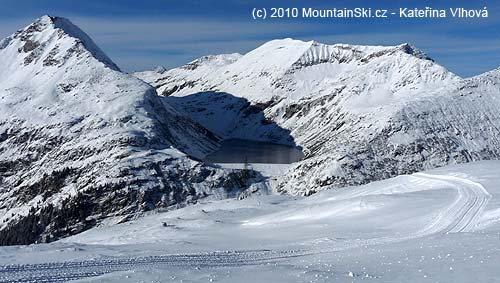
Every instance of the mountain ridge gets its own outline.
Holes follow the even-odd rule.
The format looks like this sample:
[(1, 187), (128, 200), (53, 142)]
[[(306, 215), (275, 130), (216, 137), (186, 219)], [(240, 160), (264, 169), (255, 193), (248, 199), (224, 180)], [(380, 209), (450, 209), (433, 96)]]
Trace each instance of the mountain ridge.
[[(494, 125), (482, 122), (479, 116), (481, 107), (488, 107), (488, 114), (495, 118), (495, 111), (486, 105), (496, 105), (491, 95), (473, 103), (476, 113), (470, 113), (461, 105), (470, 103), (458, 91), (470, 84), (480, 84), (481, 76), (475, 79), (462, 79), (434, 61), (422, 51), (406, 43), (395, 46), (358, 46), (341, 44), (325, 45), (312, 41), (306, 42), (289, 39), (270, 41), (242, 56), (234, 62), (211, 70), (207, 76), (199, 76), (195, 73), (180, 72), (178, 68), (167, 71), (154, 82), (148, 81), (162, 93), (168, 95), (179, 110), (211, 129), (215, 122), (209, 114), (227, 109), (242, 109), (227, 114), (235, 120), (235, 129), (221, 134), (227, 138), (243, 138), (290, 144), (290, 141), (263, 127), (254, 126), (270, 121), (289, 131), (294, 140), (293, 144), (304, 148), (306, 159), (296, 164), (275, 189), (281, 192), (297, 194), (306, 194), (334, 186), (356, 185), (444, 165), (498, 157), (496, 134), (485, 129)], [(468, 117), (486, 127), (475, 130), (477, 136), (492, 140), (491, 149), (474, 146), (461, 134), (456, 134), (446, 126), (423, 121), (421, 119), (451, 120), (426, 113), (425, 108), (434, 109), (439, 113), (447, 111), (447, 101), (456, 108), (455, 115)], [(207, 96), (203, 102), (195, 94), (210, 91), (227, 93), (232, 96), (247, 100), (250, 104), (262, 108), (264, 119), (243, 114), (246, 110), (232, 98), (220, 103), (219, 95)], [(467, 120), (452, 120), (448, 122), (455, 128), (469, 127)], [(420, 125), (422, 130), (414, 129), (416, 137), (405, 133), (412, 123)], [(208, 105), (218, 105), (222, 107), (194, 113), (193, 110), (205, 109)], [(498, 87), (493, 81), (489, 90), (491, 94), (498, 92)], [(494, 77), (495, 71), (488, 76)]]
[[(219, 138), (199, 124), (180, 114), (156, 93), (155, 89), (142, 81), (120, 71), (108, 57), (101, 54), (85, 36), (66, 19), (44, 16), (1, 42), (0, 54), (0, 174), (0, 244), (5, 245), (52, 241), (91, 228), (110, 216), (121, 216), (125, 219), (135, 214), (161, 207), (165, 208), (192, 202), (205, 197), (219, 198), (244, 187), (238, 180), (238, 174), (202, 164), (194, 159), (214, 150), (218, 146)], [(69, 29), (76, 38), (64, 31)]]

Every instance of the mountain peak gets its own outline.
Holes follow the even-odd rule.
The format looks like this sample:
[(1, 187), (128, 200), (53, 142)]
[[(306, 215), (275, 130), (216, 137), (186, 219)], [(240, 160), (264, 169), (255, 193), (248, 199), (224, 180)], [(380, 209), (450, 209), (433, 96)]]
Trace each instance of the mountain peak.
[(5, 63), (18, 65), (17, 59), (22, 58), (25, 66), (30, 65), (42, 64), (43, 66), (58, 65), (64, 64), (70, 57), (90, 53), (90, 55), (111, 69), (115, 70), (119, 70), (115, 63), (105, 55), (103, 51), (99, 48), (87, 34), (67, 19), (60, 17), (45, 15), (36, 20), (25, 28), (18, 31), (0, 42), (0, 51), (10, 47), (14, 50), (18, 50), (19, 56), (14, 56), (15, 52), (8, 56), (11, 61)]
[[(390, 46), (380, 46), (341, 44), (324, 44), (313, 40), (305, 41), (289, 38), (270, 40), (242, 56), (232, 56), (230, 60), (224, 59), (227, 55), (219, 55), (222, 59), (212, 55), (199, 58), (185, 65), (162, 74), (155, 72), (141, 72), (134, 75), (158, 87), (158, 92), (167, 95), (177, 92), (186, 95), (191, 92), (215, 89), (238, 94), (254, 101), (263, 102), (281, 96), (291, 99), (299, 99), (316, 95), (322, 95), (333, 85), (342, 86), (346, 80), (356, 80), (368, 93), (377, 85), (383, 85), (389, 94), (405, 90), (417, 89), (419, 84), (440, 84), (444, 81), (460, 79), (457, 76), (433, 61), (425, 53), (408, 43)], [(279, 90), (274, 97), (268, 96), (269, 90)], [(196, 82), (201, 82), (195, 87)]]
[(426, 53), (412, 45), (408, 43), (405, 43), (400, 45), (399, 44), (398, 48), (405, 53), (412, 55), (420, 59), (429, 60), (434, 62), (435, 61), (426, 54)]
[[(434, 62), (426, 53), (407, 43), (394, 46), (372, 46), (341, 44), (325, 44), (313, 40), (307, 41), (286, 38), (268, 41), (257, 48), (246, 54), (231, 67), (236, 70), (242, 70), (243, 73), (249, 72), (265, 74), (273, 74), (277, 76), (294, 73), (302, 69), (323, 64), (337, 64), (345, 67), (354, 68), (359, 65), (366, 65), (373, 61), (387, 60), (388, 59), (398, 62), (408, 60), (407, 64), (421, 64), (420, 60)], [(398, 58), (401, 56), (405, 58)]]
[(44, 25), (44, 26), (53, 24), (56, 18), (58, 17), (48, 15), (44, 15), (42, 16), (33, 22), (30, 26), (40, 25)]

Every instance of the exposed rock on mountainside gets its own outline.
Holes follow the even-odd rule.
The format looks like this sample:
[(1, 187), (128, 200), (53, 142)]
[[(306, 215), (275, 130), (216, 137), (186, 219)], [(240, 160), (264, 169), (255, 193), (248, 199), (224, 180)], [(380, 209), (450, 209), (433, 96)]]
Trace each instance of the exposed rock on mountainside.
[[(276, 190), (297, 194), (309, 194), (331, 185), (340, 186), (360, 184), (453, 163), (500, 157), (500, 120), (500, 89), (497, 70), (471, 79), (462, 79), (436, 63), (423, 52), (408, 44), (386, 47), (337, 44), (333, 45), (285, 39), (269, 42), (243, 56), (233, 55), (210, 56), (186, 65), (196, 64), (197, 68), (182, 67), (162, 73), (142, 72), (135, 75), (156, 87), (176, 108), (223, 137), (263, 140), (302, 146), (307, 156), (305, 160), (296, 164), (281, 181)], [(258, 107), (264, 115), (254, 116), (245, 114), (250, 107)], [(220, 116), (232, 117), (230, 124), (220, 128)], [(266, 125), (271, 122), (282, 131), (274, 131)]]
[(127, 215), (160, 207), (178, 205), (211, 195), (224, 195), (241, 187), (237, 174), (206, 166), (190, 158), (202, 156), (216, 148), (219, 138), (195, 122), (179, 114), (147, 84), (131, 76), (121, 73), (116, 65), (98, 48), (86, 34), (67, 20), (62, 18), (45, 16), (0, 42), (0, 245), (27, 244), (39, 241), (49, 241), (84, 230), (95, 225), (110, 215)]

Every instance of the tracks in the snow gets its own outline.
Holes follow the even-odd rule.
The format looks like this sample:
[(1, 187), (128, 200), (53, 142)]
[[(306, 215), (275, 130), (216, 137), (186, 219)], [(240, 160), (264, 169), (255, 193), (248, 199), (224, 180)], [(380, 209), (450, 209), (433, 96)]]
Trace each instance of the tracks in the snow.
[(253, 265), (265, 264), (295, 257), (309, 254), (303, 251), (283, 251), (261, 250), (253, 250), (249, 251), (236, 251), (190, 254), (168, 255), (159, 256), (137, 257), (124, 257), (109, 259), (79, 261), (59, 262), (35, 264), (18, 264), (14, 265), (0, 266), (0, 283), (26, 282), (62, 282), (101, 275), (113, 272), (144, 268), (151, 266), (180, 267), (188, 268), (203, 267), (211, 267)]
[(441, 234), (473, 231), (480, 223), (482, 214), (491, 196), (481, 184), (464, 178), (446, 175), (436, 175), (421, 173), (410, 175), (400, 176), (400, 178), (410, 178), (395, 186), (380, 187), (380, 189), (370, 190), (368, 186), (352, 192), (347, 191), (336, 198), (338, 200), (370, 195), (387, 194), (401, 194), (432, 190), (453, 189), (457, 191), (457, 196), (451, 204), (447, 204), (442, 207), (434, 218), (423, 228), (403, 234), (392, 236), (354, 240), (347, 240), (342, 242), (338, 242), (328, 247), (322, 247), (317, 250), (319, 252), (332, 252), (340, 250), (364, 246), (368, 246), (391, 243), (415, 239), (436, 234)]
[(432, 223), (426, 228), (428, 229), (427, 234), (430, 234), (442, 232), (446, 233), (463, 232), (468, 232), (473, 230), (479, 222), (481, 215), (485, 208), (491, 196), (481, 184), (470, 180), (458, 177), (445, 175), (433, 175), (421, 173), (413, 174), (414, 177), (435, 180), (448, 184), (457, 190), (458, 196), (456, 200), (449, 206), (442, 210), (442, 214)]
[(447, 188), (457, 189), (457, 196), (452, 203), (442, 207), (436, 217), (424, 228), (405, 236), (368, 239), (358, 241), (354, 240), (335, 244), (330, 247), (320, 247), (304, 250), (279, 251), (275, 250), (254, 250), (170, 255), (139, 257), (121, 257), (106, 259), (45, 263), (39, 264), (23, 264), (0, 266), (0, 283), (27, 282), (63, 282), (102, 275), (113, 272), (145, 268), (149, 266), (163, 266), (173, 268), (177, 267), (181, 268), (234, 266), (255, 265), (273, 263), (291, 258), (334, 251), (364, 245), (381, 244), (417, 238), (439, 233), (460, 232), (472, 231), (479, 222), (483, 210), (491, 197), (481, 184), (465, 179), (453, 176), (417, 173), (417, 174), (402, 177), (411, 179), (397, 187), (383, 187), (379, 190), (370, 190), (363, 188), (338, 195), (339, 200), (367, 195), (391, 193), (403, 193)]

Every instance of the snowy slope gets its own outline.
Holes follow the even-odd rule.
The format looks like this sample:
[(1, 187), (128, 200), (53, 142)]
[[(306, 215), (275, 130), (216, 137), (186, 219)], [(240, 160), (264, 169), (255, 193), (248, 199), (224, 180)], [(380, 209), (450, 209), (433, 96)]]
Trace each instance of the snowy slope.
[[(151, 82), (157, 89), (159, 94), (168, 97), (169, 93), (190, 86), (190, 81), (182, 81), (182, 78), (189, 76), (189, 78), (196, 81), (212, 74), (213, 70), (234, 62), (240, 58), (241, 54), (233, 53), (235, 54), (211, 55), (202, 57), (191, 62), (177, 69), (171, 70), (167, 72), (163, 67), (159, 67), (152, 71), (147, 71), (134, 73), (135, 76), (147, 82)], [(175, 83), (179, 87), (176, 89), (171, 89), (167, 88), (174, 80), (176, 80)]]
[[(409, 175), (404, 175), (364, 185), (324, 191), (309, 197), (287, 196), (260, 196), (239, 201), (235, 200), (211, 201), (165, 213), (155, 214), (124, 224), (98, 227), (62, 240), (70, 243), (118, 245), (140, 243), (157, 243), (178, 251), (183, 249), (226, 250), (236, 242), (244, 243), (246, 249), (262, 249), (295, 243), (324, 250), (322, 245), (315, 245), (313, 240), (328, 239), (346, 239), (346, 243), (336, 243), (335, 249), (364, 245), (374, 245), (418, 239), (429, 236), (450, 233), (473, 232), (492, 227), (499, 228), (500, 217), (491, 217), (500, 203), (500, 190), (497, 185), (500, 180), (500, 161), (484, 161), (460, 165), (455, 165)], [(223, 233), (239, 239), (229, 244)], [(186, 240), (189, 244), (176, 246)], [(165, 229), (163, 221), (171, 226)]]
[[(222, 60), (225, 64), (206, 64), (205, 69), (210, 68), (210, 72), (205, 71), (203, 76), (189, 72), (184, 67), (159, 74), (153, 82), (143, 73), (137, 75), (168, 95), (167, 100), (178, 110), (225, 138), (243, 138), (269, 141), (301, 146), (307, 155), (305, 160), (294, 167), (283, 179), (277, 190), (299, 194), (310, 194), (332, 184), (339, 186), (359, 184), (456, 162), (495, 158), (499, 156), (498, 104), (496, 96), (500, 95), (498, 79), (492, 74), (464, 80), (437, 64), (423, 52), (408, 44), (396, 46), (361, 46), (341, 44), (332, 45), (288, 39), (271, 41), (240, 57)], [(469, 134), (477, 137), (479, 141), (471, 141)]]
[[(316, 156), (297, 166), (296, 172), (307, 172), (314, 168), (314, 173), (309, 175), (309, 178), (318, 179), (320, 184), (351, 183), (360, 184), (370, 180), (376, 180), (451, 164), (468, 162), (487, 159), (498, 159), (500, 155), (500, 82), (497, 70), (472, 78), (462, 80), (456, 84), (446, 85), (437, 90), (428, 90), (413, 99), (409, 99), (391, 109), (391, 113), (383, 124), (380, 123), (380, 113), (362, 114), (363, 119), (370, 118), (369, 122), (364, 124), (358, 122), (355, 126), (351, 124), (352, 138), (346, 140), (343, 134), (338, 139), (322, 132), (312, 138), (327, 141), (314, 146), (318, 149)], [(291, 176), (290, 183), (283, 185), (288, 190), (309, 185), (304, 180)], [(359, 133), (378, 125), (378, 129), (362, 139)], [(330, 148), (340, 148), (336, 154), (328, 155)], [(377, 109), (383, 113), (387, 107)], [(344, 133), (350, 130), (342, 129)]]
[(131, 76), (121, 73), (118, 68), (92, 41), (86, 34), (66, 19), (45, 16), (0, 42), (0, 244), (31, 243), (38, 241), (48, 241), (92, 227), (110, 215), (126, 215), (159, 207), (167, 207), (213, 194), (220, 196), (239, 184), (234, 180), (222, 170), (207, 167), (189, 158), (202, 156), (216, 148), (219, 138), (198, 124), (178, 113), (147, 84)]
[(55, 243), (25, 247), (1, 247), (0, 271), (4, 282), (30, 281), (34, 279), (50, 281), (76, 279), (80, 282), (134, 282), (141, 281), (230, 282), (482, 282), (498, 282), (500, 275), (497, 267), (500, 254), (498, 243), (500, 232), (500, 164), (497, 160), (445, 167), (412, 175), (407, 175), (365, 185), (321, 192), (311, 197), (269, 196), (248, 198), (242, 201), (226, 200), (202, 203), (170, 212), (154, 214), (123, 224), (98, 227)]
[[(421, 51), (407, 44), (386, 47), (378, 46), (360, 46), (341, 44), (327, 45), (312, 41), (308, 42), (288, 39), (270, 41), (243, 56), (229, 55), (208, 56), (194, 61), (182, 67), (161, 73), (149, 72), (135, 73), (138, 77), (149, 82), (166, 94), (184, 95), (191, 94), (197, 91), (212, 90), (224, 91), (249, 100), (263, 102), (284, 98), (295, 101), (304, 98), (333, 93), (334, 88), (354, 87), (348, 84), (358, 83), (358, 92), (369, 91), (383, 86), (392, 92), (391, 96), (405, 98), (409, 91), (423, 85), (436, 86), (442, 81), (451, 81), (459, 79), (442, 67), (436, 64)], [(380, 94), (372, 93), (373, 100), (385, 98)], [(181, 82), (186, 82), (187, 86), (174, 88)], [(201, 66), (191, 71), (192, 64)]]

